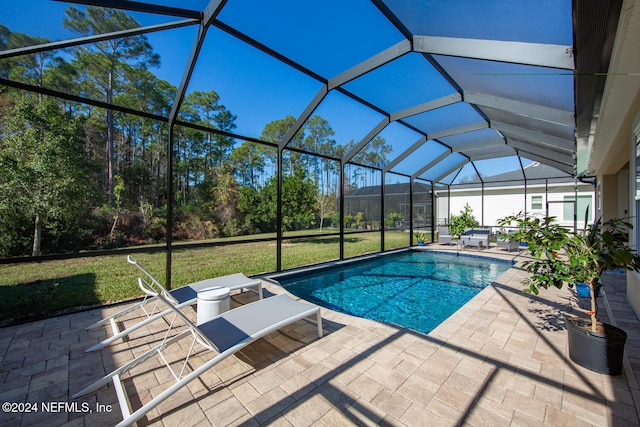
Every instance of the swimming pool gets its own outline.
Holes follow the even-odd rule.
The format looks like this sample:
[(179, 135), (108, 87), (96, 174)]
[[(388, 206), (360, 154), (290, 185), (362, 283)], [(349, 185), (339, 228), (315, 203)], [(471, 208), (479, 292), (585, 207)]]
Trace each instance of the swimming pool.
[(303, 299), (333, 310), (364, 318), (396, 324), (427, 334), (514, 264), (510, 261), (427, 251), (409, 251), (404, 253), (394, 254), (312, 273), (283, 276), (277, 280), (287, 291)]

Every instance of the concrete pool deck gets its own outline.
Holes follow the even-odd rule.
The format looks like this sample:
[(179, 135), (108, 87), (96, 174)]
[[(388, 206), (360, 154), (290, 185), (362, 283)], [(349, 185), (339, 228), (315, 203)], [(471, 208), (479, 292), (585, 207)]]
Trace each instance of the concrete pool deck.
[[(638, 406), (640, 399), (637, 374), (640, 370), (640, 324), (626, 303), (624, 275), (609, 274), (605, 279), (606, 302), (601, 296), (600, 311), (604, 317), (608, 305), (614, 322), (628, 333), (626, 352), (628, 360), (622, 375), (614, 377), (598, 374), (575, 365), (568, 358), (564, 317), (584, 313), (583, 304), (569, 289), (543, 291), (537, 298), (520, 293), (525, 272), (513, 267), (427, 336), (406, 329), (321, 309), (325, 336), (318, 340), (314, 324), (303, 320), (261, 339), (202, 375), (140, 420), (139, 425), (173, 426), (220, 425), (332, 426), (355, 425), (414, 426), (430, 425), (509, 426), (523, 425), (560, 426), (639, 425)], [(89, 354), (83, 350), (106, 337), (106, 329), (84, 331), (86, 326), (124, 306), (120, 305), (77, 313), (0, 329), (0, 398), (1, 402), (49, 404), (49, 411), (33, 413), (0, 412), (0, 426), (112, 425), (121, 420), (113, 386), (104, 387), (96, 394), (74, 401), (88, 406), (94, 412), (51, 410), (51, 402), (69, 402), (70, 395), (146, 350), (162, 338), (163, 321), (137, 331), (129, 340)], [(125, 383), (133, 407), (149, 400), (171, 379), (156, 357), (132, 371)], [(491, 250), (466, 250), (462, 253), (521, 259), (520, 254)], [(233, 296), (232, 306), (257, 299), (255, 295), (248, 293)], [(265, 282), (267, 293), (283, 293), (281, 287)], [(458, 251), (450, 246), (430, 245), (426, 249)]]

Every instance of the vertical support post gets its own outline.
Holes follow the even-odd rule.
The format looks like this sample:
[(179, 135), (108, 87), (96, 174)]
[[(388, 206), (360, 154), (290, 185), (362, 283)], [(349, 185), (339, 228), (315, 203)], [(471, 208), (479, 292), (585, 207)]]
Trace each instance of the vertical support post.
[(546, 209), (545, 214), (546, 217), (549, 217), (549, 206), (548, 187), (548, 179), (545, 179), (545, 205)]
[(485, 198), (485, 186), (483, 181), (481, 184), (481, 224), (483, 228), (485, 226), (484, 219), (484, 212), (485, 202), (484, 204)]
[(381, 222), (380, 220), (381, 228), (381, 245), (380, 252), (385, 252), (385, 233), (386, 229), (385, 208), (385, 175), (384, 171), (381, 171), (381, 201), (380, 206)]
[(410, 176), (409, 187), (409, 225), (410, 242), (409, 246), (412, 247), (414, 243), (413, 240), (414, 229), (413, 208), (413, 192), (414, 178)]
[(577, 212), (578, 204), (578, 192), (577, 183), (574, 179), (574, 210), (573, 215), (574, 229), (574, 233), (578, 232), (577, 231), (577, 222), (578, 210)]
[(174, 193), (173, 165), (174, 165), (173, 157), (174, 149), (174, 122), (170, 120), (169, 123), (169, 129), (167, 153), (168, 153), (167, 166), (167, 219), (166, 242), (166, 279), (165, 283), (166, 289), (171, 290), (172, 266), (172, 239), (173, 217)]
[(522, 163), (522, 159), (519, 155), (518, 157), (518, 161), (520, 165), (520, 168), (522, 172), (522, 175), (524, 179), (524, 214), (526, 217), (527, 213), (527, 193), (528, 195), (527, 186), (528, 181), (527, 176), (524, 167)]
[(433, 244), (435, 241), (435, 214), (436, 210), (435, 205), (435, 187), (433, 182), (431, 182), (431, 236), (431, 240)]
[(528, 191), (527, 186), (527, 180), (525, 177), (524, 184), (524, 211), (525, 217), (527, 214), (527, 195)]
[(276, 271), (282, 271), (282, 250), (283, 236), (282, 203), (282, 191), (283, 153), (283, 148), (279, 146), (277, 156), (277, 196), (276, 200), (277, 206), (277, 214), (276, 223), (277, 231), (276, 254)]
[(447, 225), (449, 225), (449, 221), (451, 214), (450, 216), (451, 205), (450, 200), (451, 202), (450, 189), (450, 185), (447, 185)]
[(344, 171), (345, 165), (343, 161), (344, 160), (340, 160), (340, 169), (339, 180), (340, 178), (339, 193), (340, 212), (339, 219), (340, 223), (339, 230), (340, 230), (339, 259), (342, 260), (344, 259), (344, 222), (345, 213), (344, 200), (344, 192), (345, 188), (344, 183)]
[(223, 4), (223, 0), (210, 0), (204, 12), (190, 51), (174, 101), (171, 107), (168, 123), (169, 127), (168, 143), (167, 178), (168, 183), (167, 196), (167, 234), (166, 277), (166, 288), (171, 290), (171, 278), (172, 266), (171, 262), (172, 254), (171, 248), (172, 244), (173, 211), (174, 195), (173, 187), (174, 181), (173, 170), (174, 126), (186, 94), (187, 87), (191, 78), (198, 57), (208, 28), (222, 8)]

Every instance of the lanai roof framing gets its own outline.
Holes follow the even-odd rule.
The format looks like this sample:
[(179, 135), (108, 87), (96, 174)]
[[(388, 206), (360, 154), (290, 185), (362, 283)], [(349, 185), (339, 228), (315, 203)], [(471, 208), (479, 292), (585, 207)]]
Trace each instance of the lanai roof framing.
[[(162, 0), (134, 1), (112, 0), (54, 0), (62, 2), (124, 10), (173, 21), (121, 31), (0, 51), (0, 59), (61, 49), (130, 36), (197, 27), (188, 56), (180, 64), (182, 72), (170, 113), (164, 116), (90, 98), (0, 78), (0, 84), (169, 123), (169, 148), (174, 142), (173, 128), (177, 125), (215, 133), (241, 141), (253, 141), (277, 148), (278, 177), (282, 179), (284, 150), (313, 155), (338, 162), (343, 185), (346, 164), (354, 164), (380, 172), (383, 178), (388, 173), (441, 185), (494, 183), (505, 171), (491, 171), (497, 178), (487, 177), (488, 161), (505, 161), (527, 181), (526, 166), (536, 161), (552, 168), (554, 177), (572, 178), (588, 172), (580, 160), (580, 153), (589, 147), (605, 81), (622, 0), (555, 0), (478, 2), (471, 0), (355, 0), (346, 4), (337, 0), (326, 0), (316, 17), (294, 0), (255, 1), (251, 0)], [(183, 120), (180, 114), (185, 96), (193, 89), (190, 85), (198, 65), (208, 58), (202, 52), (209, 40), (207, 55), (215, 54), (220, 42), (249, 49), (251, 54), (278, 64), (284, 72), (292, 72), (305, 84), (295, 85), (296, 105), (287, 105), (296, 121), (279, 141), (264, 141), (242, 130), (233, 132)], [(338, 142), (343, 150), (324, 152), (293, 143), (298, 133), (317, 112), (328, 113), (338, 97), (352, 127), (360, 127)], [(362, 154), (375, 147), (372, 142), (387, 133), (397, 138), (387, 159), (369, 164)], [(269, 83), (259, 81), (254, 89), (268, 93), (259, 108), (270, 109)], [(366, 111), (367, 119), (352, 117), (351, 103)], [(259, 70), (261, 64), (252, 64), (243, 57), (233, 59)], [(282, 205), (278, 202), (278, 221), (282, 221)], [(235, 56), (237, 51), (226, 49), (226, 56)], [(346, 33), (346, 38), (336, 37), (332, 32)], [(168, 168), (171, 174), (173, 158), (168, 159)], [(278, 240), (282, 240), (282, 228), (279, 224)], [(210, 89), (218, 89), (214, 80)]]
[[(525, 40), (536, 36), (518, 34), (518, 30), (509, 29), (507, 37), (492, 33), (487, 36), (467, 37), (467, 29), (453, 26), (447, 29), (448, 34), (427, 33), (428, 23), (447, 14), (466, 13), (450, 4), (451, 12), (445, 12), (430, 2), (372, 0), (372, 4), (398, 31), (404, 39), (396, 42), (333, 76), (323, 76), (253, 36), (246, 34), (217, 15), (234, 1), (212, 0), (201, 11), (146, 2), (111, 0), (75, 0), (65, 2), (127, 10), (183, 18), (179, 21), (126, 31), (52, 43), (0, 52), (0, 58), (51, 50), (115, 38), (198, 24), (200, 28), (185, 67), (183, 77), (168, 122), (176, 124), (180, 107), (208, 29), (213, 26), (235, 37), (318, 81), (322, 85), (279, 145), (279, 152), (288, 147), (293, 137), (330, 93), (335, 91), (352, 99), (381, 115), (382, 119), (357, 145), (339, 159), (343, 165), (351, 161), (358, 152), (366, 149), (370, 141), (392, 123), (397, 123), (414, 132), (420, 138), (403, 151), (396, 152), (382, 171), (438, 181), (423, 165), (433, 165), (432, 159), (442, 157), (435, 155), (410, 172), (395, 169), (402, 159), (409, 157), (421, 145), (432, 139), (452, 155), (456, 153), (471, 162), (488, 157), (482, 153), (483, 148), (492, 148), (494, 157), (517, 156), (544, 163), (572, 176), (576, 174), (576, 137), (582, 141), (589, 132), (584, 129), (591, 123), (593, 111), (597, 109), (597, 89), (603, 79), (585, 80), (583, 70), (594, 65), (586, 60), (579, 61), (575, 53), (602, 59), (599, 70), (606, 65), (605, 38), (610, 34), (618, 12), (619, 2), (611, 1), (597, 7), (584, 7), (582, 1), (555, 2), (554, 7), (572, 13), (564, 17), (575, 23), (570, 43)], [(395, 110), (390, 110), (350, 90), (349, 84), (409, 55), (419, 55), (427, 67), (431, 67), (450, 87), (450, 94), (432, 96)], [(550, 102), (537, 102), (510, 90), (518, 78), (518, 72), (563, 79), (573, 99), (572, 105)], [(454, 126), (429, 128), (423, 119), (432, 112), (461, 104), (469, 106), (469, 117), (475, 113), (477, 119)], [(483, 140), (472, 140), (452, 146), (444, 138), (457, 135), (463, 138), (478, 129), (489, 129), (495, 131)], [(502, 83), (500, 90), (483, 82), (483, 78), (498, 75), (502, 72), (513, 81)], [(599, 43), (587, 50), (586, 32), (600, 33)], [(581, 98), (587, 99), (578, 112), (582, 117), (576, 117), (576, 108)], [(519, 5), (514, 13), (520, 13), (527, 8)], [(532, 8), (549, 8), (548, 4), (540, 4)], [(426, 14), (431, 8), (437, 8), (433, 16)], [(534, 25), (556, 25), (538, 22)], [(461, 0), (459, 6), (467, 4)], [(607, 19), (601, 19), (603, 12)]]

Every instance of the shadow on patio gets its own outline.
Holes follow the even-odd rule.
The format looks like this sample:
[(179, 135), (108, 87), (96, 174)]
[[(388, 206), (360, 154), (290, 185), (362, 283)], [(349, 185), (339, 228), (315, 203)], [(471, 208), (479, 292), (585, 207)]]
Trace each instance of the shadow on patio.
[[(608, 377), (581, 368), (568, 361), (562, 315), (581, 311), (568, 289), (550, 291), (533, 298), (520, 292), (522, 272), (514, 267), (428, 335), (323, 309), (323, 322), (327, 335), (317, 340), (312, 323), (299, 322), (254, 343), (201, 376), (151, 412), (139, 423), (155, 425), (258, 425), (276, 423), (290, 425), (422, 425), (426, 422), (435, 425), (635, 425), (639, 421), (633, 396), (638, 387), (630, 386), (626, 376)], [(84, 331), (85, 326), (114, 309), (108, 308), (2, 329), (0, 336), (3, 357), (0, 367), (3, 383), (1, 396), (4, 401), (27, 402), (55, 400), (68, 401), (69, 395), (150, 347), (149, 331), (95, 353), (84, 354), (84, 349), (103, 337), (104, 331)], [(81, 418), (84, 424), (109, 425), (120, 419), (113, 387), (108, 386), (78, 403), (114, 405), (111, 413), (0, 414), (4, 425), (29, 425), (45, 419), (49, 425), (59, 425)], [(125, 384), (134, 407), (156, 395), (161, 384), (173, 381), (154, 359), (137, 368)], [(639, 347), (631, 345), (627, 356), (637, 361)], [(264, 284), (273, 294), (283, 290), (270, 283)]]

